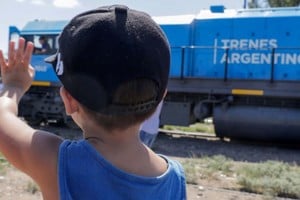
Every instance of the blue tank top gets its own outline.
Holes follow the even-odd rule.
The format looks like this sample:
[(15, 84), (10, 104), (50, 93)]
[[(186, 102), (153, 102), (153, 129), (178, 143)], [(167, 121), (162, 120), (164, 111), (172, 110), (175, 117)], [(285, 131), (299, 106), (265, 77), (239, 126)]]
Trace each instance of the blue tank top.
[(186, 200), (186, 189), (184, 172), (182, 167), (179, 163), (161, 155), (168, 163), (168, 168), (166, 172), (160, 176), (156, 177), (143, 177), (127, 173), (115, 167), (103, 157), (85, 140), (73, 141), (66, 140), (60, 145), (58, 167), (59, 183), (60, 199), (63, 200), (133, 200)]

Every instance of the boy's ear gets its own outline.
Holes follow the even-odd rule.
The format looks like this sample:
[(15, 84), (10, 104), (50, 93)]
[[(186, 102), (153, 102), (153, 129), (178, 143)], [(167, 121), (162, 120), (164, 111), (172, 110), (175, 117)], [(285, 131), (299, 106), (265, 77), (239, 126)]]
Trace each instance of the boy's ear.
[(65, 108), (67, 116), (68, 115), (70, 115), (78, 111), (79, 105), (78, 103), (64, 87), (61, 87), (60, 90), (60, 96), (61, 96), (64, 103)]

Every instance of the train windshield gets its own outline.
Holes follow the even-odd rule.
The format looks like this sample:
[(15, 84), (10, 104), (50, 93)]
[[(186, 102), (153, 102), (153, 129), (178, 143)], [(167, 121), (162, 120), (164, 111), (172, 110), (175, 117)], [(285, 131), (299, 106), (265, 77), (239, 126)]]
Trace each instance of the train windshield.
[(30, 41), (33, 42), (35, 48), (33, 54), (38, 54), (49, 55), (53, 54), (57, 51), (58, 47), (58, 35), (24, 35), (21, 37), (24, 37), (26, 41)]

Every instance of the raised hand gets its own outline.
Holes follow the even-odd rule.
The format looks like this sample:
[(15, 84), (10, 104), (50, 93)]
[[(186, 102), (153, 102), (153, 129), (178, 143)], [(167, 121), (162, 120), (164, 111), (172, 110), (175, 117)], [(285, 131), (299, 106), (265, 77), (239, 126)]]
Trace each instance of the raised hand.
[(8, 60), (5, 60), (4, 56), (2, 51), (0, 49), (0, 59), (1, 71), (3, 87), (5, 88), (10, 87), (21, 90), (24, 93), (30, 88), (35, 72), (33, 67), (30, 64), (30, 62), (34, 46), (32, 42), (28, 42), (25, 48), (25, 42), (24, 38), (19, 38), (18, 44), (18, 48), (15, 48), (15, 42), (10, 41), (9, 45)]

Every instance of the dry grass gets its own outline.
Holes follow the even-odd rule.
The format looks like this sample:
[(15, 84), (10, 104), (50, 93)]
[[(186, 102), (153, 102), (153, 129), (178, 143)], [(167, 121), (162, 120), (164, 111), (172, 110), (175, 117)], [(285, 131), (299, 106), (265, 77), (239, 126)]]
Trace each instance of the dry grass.
[(268, 161), (263, 163), (247, 164), (239, 168), (238, 173), (238, 182), (242, 187), (245, 191), (258, 193), (272, 196), (276, 197), (276, 196), (293, 198), (300, 199), (300, 167), (296, 165), (292, 165), (280, 162)]
[(256, 163), (236, 162), (221, 155), (216, 156), (188, 159), (182, 162), (182, 163), (185, 170), (187, 183), (192, 184), (199, 184), (203, 179), (210, 180), (217, 180), (222, 175), (231, 178), (225, 180), (232, 182), (227, 185), (237, 185), (240, 190), (264, 195), (272, 198), (275, 197), (285, 197), (297, 199), (300, 199), (300, 166), (274, 161), (268, 161), (260, 163)]
[(181, 126), (177, 126), (165, 125), (162, 129), (175, 131), (177, 130), (179, 131), (194, 132), (213, 133), (211, 134), (215, 133), (213, 124), (212, 123), (209, 119), (208, 121), (196, 123), (191, 125), (187, 127)]

